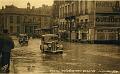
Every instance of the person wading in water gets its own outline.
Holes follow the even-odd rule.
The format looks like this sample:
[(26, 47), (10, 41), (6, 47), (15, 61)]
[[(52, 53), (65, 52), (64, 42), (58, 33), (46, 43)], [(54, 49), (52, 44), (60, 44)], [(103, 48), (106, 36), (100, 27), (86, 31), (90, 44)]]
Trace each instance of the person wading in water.
[(14, 42), (11, 37), (10, 37), (7, 29), (4, 29), (3, 32), (3, 34), (1, 34), (0, 39), (1, 45), (2, 43), (1, 52), (2, 57), (1, 60), (1, 72), (4, 73), (8, 73), (9, 71), (10, 59), (11, 49), (15, 48), (14, 47)]

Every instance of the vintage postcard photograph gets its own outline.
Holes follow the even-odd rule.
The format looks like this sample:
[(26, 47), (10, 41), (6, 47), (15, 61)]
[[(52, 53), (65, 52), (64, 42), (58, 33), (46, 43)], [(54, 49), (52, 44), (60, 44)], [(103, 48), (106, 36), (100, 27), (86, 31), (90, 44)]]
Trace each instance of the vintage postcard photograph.
[(118, 0), (0, 0), (0, 74), (8, 73), (9, 74), (120, 74), (120, 1)]

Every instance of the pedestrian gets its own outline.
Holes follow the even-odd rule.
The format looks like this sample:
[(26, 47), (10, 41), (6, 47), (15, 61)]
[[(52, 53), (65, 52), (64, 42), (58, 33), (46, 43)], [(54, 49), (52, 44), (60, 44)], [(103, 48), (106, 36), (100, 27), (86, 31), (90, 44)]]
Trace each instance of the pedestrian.
[(2, 69), (1, 67), (2, 73), (8, 73), (9, 72), (10, 58), (11, 49), (15, 48), (14, 47), (14, 43), (11, 37), (9, 36), (8, 31), (9, 30), (5, 29), (3, 31), (3, 35), (2, 33), (1, 38), (2, 42), (1, 40), (3, 46), (2, 46), (1, 50), (2, 49), (1, 53), (2, 51), (2, 57), (1, 61)]
[(2, 48), (3, 44), (2, 46), (3, 42), (2, 44), (1, 32), (0, 35), (0, 73), (1, 71), (2, 66), (1, 68), (2, 65), (1, 64), (2, 52)]

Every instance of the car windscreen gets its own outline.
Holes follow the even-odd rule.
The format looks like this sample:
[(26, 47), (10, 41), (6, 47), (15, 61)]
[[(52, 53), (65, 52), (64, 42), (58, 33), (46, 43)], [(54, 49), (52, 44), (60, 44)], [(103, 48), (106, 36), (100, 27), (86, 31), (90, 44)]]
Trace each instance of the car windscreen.
[(58, 40), (58, 37), (52, 37), (46, 36), (48, 37), (44, 37), (44, 41), (47, 42), (55, 41)]
[(20, 38), (28, 39), (27, 38), (29, 37), (25, 36), (20, 36)]

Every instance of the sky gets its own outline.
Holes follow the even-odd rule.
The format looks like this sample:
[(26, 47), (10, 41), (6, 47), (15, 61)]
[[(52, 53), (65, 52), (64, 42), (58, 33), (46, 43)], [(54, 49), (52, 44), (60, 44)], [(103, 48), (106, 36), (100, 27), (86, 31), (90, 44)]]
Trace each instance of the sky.
[(31, 5), (31, 6), (35, 6), (37, 8), (42, 6), (42, 4), (45, 4), (51, 6), (53, 4), (53, 0), (0, 0), (0, 8), (1, 10), (2, 6), (8, 5), (12, 5), (12, 4), (18, 7), (19, 8), (26, 8), (27, 6), (28, 1)]

